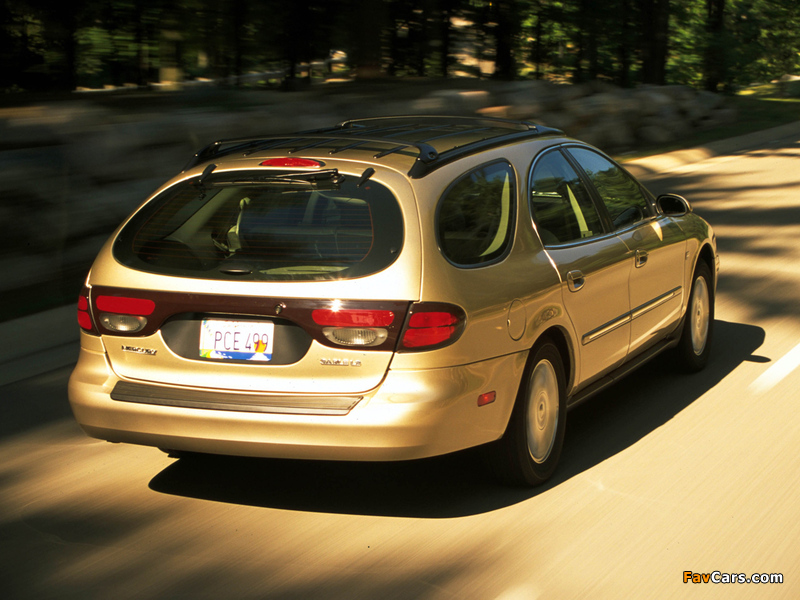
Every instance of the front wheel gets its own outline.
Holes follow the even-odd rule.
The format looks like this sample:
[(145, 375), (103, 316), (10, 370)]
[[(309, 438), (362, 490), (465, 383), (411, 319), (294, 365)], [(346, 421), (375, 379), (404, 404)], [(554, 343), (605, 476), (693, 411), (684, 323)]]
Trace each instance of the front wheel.
[(562, 449), (566, 420), (566, 385), (562, 358), (556, 346), (549, 342), (545, 342), (536, 348), (524, 374), (509, 424), (504, 436), (491, 447), (494, 471), (502, 481), (515, 485), (537, 486), (547, 480), (555, 470)]
[(678, 359), (685, 370), (691, 372), (696, 372), (703, 369), (707, 363), (709, 358), (714, 319), (714, 297), (713, 280), (708, 265), (700, 261), (696, 266), (681, 338), (677, 350)]

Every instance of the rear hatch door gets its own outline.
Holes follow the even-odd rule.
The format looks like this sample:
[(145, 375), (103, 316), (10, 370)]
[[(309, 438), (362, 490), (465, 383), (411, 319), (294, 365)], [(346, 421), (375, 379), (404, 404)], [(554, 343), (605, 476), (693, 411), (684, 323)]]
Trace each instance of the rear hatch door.
[(170, 385), (265, 393), (338, 394), (360, 393), (378, 385), (386, 373), (411, 302), (419, 299), (420, 269), (418, 217), (411, 187), (402, 175), (386, 169), (365, 182), (359, 175), (330, 170), (325, 174), (249, 171), (216, 172), (202, 181), (192, 178), (167, 188), (136, 213), (102, 252), (92, 271), (90, 296), (95, 326), (103, 338), (112, 368), (121, 378)]

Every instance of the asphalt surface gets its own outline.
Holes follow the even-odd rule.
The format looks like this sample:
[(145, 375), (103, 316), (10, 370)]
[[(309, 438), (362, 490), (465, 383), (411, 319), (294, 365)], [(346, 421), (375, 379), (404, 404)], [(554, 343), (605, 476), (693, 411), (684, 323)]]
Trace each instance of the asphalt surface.
[[(410, 463), (344, 464), (225, 458), (174, 460), (151, 448), (110, 444), (87, 438), (70, 417), (65, 385), (77, 353), (74, 308), (69, 307), (0, 325), (0, 598), (526, 598), (800, 598), (800, 410), (800, 313), (800, 128), (785, 128), (752, 142), (757, 148), (728, 147), (638, 161), (635, 166), (654, 192), (682, 192), (716, 229), (722, 260), (712, 358), (707, 370), (692, 376), (676, 375), (668, 359), (659, 358), (611, 389), (570, 413), (563, 457), (555, 478), (544, 487), (528, 490), (500, 488), (487, 474), (476, 451)], [(783, 584), (683, 583), (685, 571), (701, 574), (782, 574)]]

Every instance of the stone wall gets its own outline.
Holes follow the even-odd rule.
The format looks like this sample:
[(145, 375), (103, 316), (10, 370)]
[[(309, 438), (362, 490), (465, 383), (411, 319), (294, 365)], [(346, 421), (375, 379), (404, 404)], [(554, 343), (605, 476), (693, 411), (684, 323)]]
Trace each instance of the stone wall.
[(361, 87), (353, 84), (317, 87), (297, 92), (223, 92), (207, 89), (102, 98), (84, 94), (63, 100), (13, 108), (0, 108), (0, 221), (4, 226), (4, 241), (0, 255), (0, 295), (9, 300), (19, 290), (22, 305), (33, 293), (40, 309), (72, 297), (99, 247), (119, 222), (164, 181), (178, 172), (196, 150), (217, 139), (317, 128), (350, 118), (394, 114), (442, 114), (479, 115), (528, 120), (560, 128), (611, 153), (672, 142), (693, 131), (732, 120), (736, 116), (720, 96), (677, 86), (623, 90), (606, 84), (558, 85), (534, 81), (504, 83), (458, 80), (441, 89), (438, 84), (384, 82)]

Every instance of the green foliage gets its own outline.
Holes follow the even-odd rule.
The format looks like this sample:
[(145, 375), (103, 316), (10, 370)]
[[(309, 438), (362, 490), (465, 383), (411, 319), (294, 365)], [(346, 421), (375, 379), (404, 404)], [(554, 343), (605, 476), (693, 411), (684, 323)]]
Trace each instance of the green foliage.
[(800, 3), (786, 0), (775, 0), (768, 2), (761, 0), (741, 0), (733, 6), (729, 28), (736, 52), (732, 53), (732, 70), (730, 81), (740, 86), (755, 82), (768, 81), (786, 74), (796, 73), (800, 65), (798, 35), (800, 28)]
[[(0, 89), (69, 89), (77, 85), (96, 87), (158, 81), (164, 67), (190, 78), (217, 78), (283, 69), (286, 77), (305, 76), (305, 64), (329, 58), (332, 52), (345, 52), (353, 73), (365, 75), (414, 76), (493, 75), (505, 78), (535, 78), (577, 82), (601, 79), (625, 86), (651, 81), (733, 89), (800, 71), (800, 1), (791, 0), (308, 0), (304, 2), (221, 0), (77, 0), (59, 4), (46, 0), (5, 1), (0, 8)], [(712, 5), (723, 18), (712, 23), (708, 14)]]

